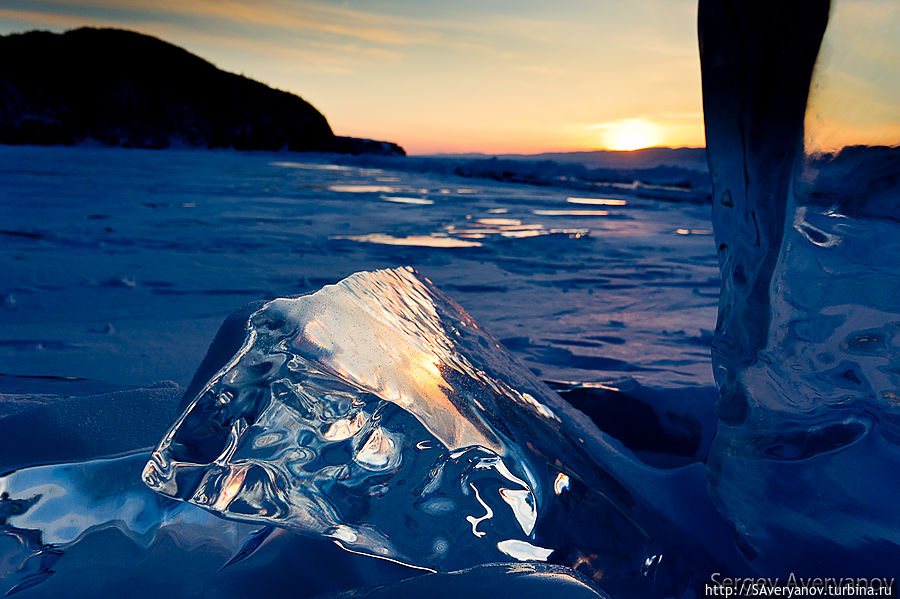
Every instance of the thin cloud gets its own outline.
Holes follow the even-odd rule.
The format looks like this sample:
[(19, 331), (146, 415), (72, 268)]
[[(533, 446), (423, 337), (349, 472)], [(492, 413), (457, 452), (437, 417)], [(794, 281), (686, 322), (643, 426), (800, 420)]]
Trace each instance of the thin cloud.
[[(200, 45), (231, 49), (238, 48), (264, 56), (268, 60), (280, 60), (292, 65), (294, 71), (346, 75), (356, 73), (362, 56), (371, 56), (380, 59), (396, 59), (399, 55), (395, 52), (379, 48), (362, 47), (351, 44), (338, 44), (316, 41), (304, 41), (305, 48), (286, 46), (280, 43), (250, 38), (203, 32), (177, 24), (154, 21), (143, 21), (137, 24), (127, 19), (86, 17), (76, 15), (7, 9), (0, 9), (0, 19), (25, 23), (32, 26), (69, 29), (87, 26), (131, 29), (169, 41), (177, 38), (179, 44), (207, 59), (207, 53), (195, 48)], [(217, 65), (231, 71), (227, 65)]]
[[(381, 14), (346, 10), (310, 2), (290, 3), (252, 3), (229, 0), (195, 0), (191, 2), (172, 0), (56, 0), (52, 4), (56, 11), (60, 5), (77, 9), (101, 9), (159, 15), (167, 17), (182, 16), (217, 19), (235, 24), (250, 24), (285, 30), (305, 30), (343, 36), (386, 45), (407, 45), (424, 43), (434, 38), (436, 34), (420, 27), (411, 27), (407, 19), (387, 17)], [(139, 13), (133, 19), (138, 22), (144, 21)], [(380, 23), (382, 26), (372, 26), (367, 23)]]
[[(124, 19), (92, 17), (60, 13), (55, 13), (30, 10), (0, 9), (0, 19), (7, 21), (16, 21), (35, 26), (45, 26), (70, 29), (85, 26), (134, 29), (135, 22)], [(192, 31), (188, 28), (169, 23), (152, 21), (142, 21), (139, 26), (146, 32), (151, 32), (155, 35), (177, 34), (182, 35)]]

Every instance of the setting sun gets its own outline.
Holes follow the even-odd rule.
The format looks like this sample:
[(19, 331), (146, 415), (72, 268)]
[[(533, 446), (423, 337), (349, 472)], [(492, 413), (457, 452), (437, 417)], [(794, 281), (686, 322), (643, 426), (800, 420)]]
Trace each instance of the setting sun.
[(632, 118), (603, 124), (597, 127), (601, 133), (601, 143), (606, 149), (629, 151), (659, 145), (663, 137), (661, 128), (655, 124), (643, 119)]

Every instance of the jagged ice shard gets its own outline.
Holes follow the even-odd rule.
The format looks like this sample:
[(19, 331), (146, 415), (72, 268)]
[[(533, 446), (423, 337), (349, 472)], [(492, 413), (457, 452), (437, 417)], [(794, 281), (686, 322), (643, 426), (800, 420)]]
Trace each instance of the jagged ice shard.
[[(475, 323), (459, 314), (454, 331), (444, 331), (438, 309), (455, 310), (451, 304), (439, 306), (429, 288), (407, 269), (358, 274), (309, 296), (271, 301), (250, 316), (245, 345), (190, 404), (148, 462), (142, 478), (151, 488), (229, 517), (272, 524), (331, 537), (348, 548), (417, 565), (430, 566), (484, 552), (499, 558), (505, 552), (540, 560), (550, 552), (527, 542), (537, 519), (536, 472), (522, 468), (515, 475), (505, 463), (525, 464), (491, 424), (494, 413), (526, 408), (551, 421), (556, 414), (527, 390), (513, 389), (473, 365), (454, 347), (487, 342)], [(462, 528), (469, 529), (466, 535), (449, 536)], [(468, 551), (470, 544), (486, 549)], [(480, 542), (488, 534), (492, 542)]]
[[(597, 461), (598, 456), (637, 476), (646, 471), (622, 449), (605, 443), (592, 425), (513, 358), (461, 308), (410, 268), (358, 273), (310, 295), (269, 301), (247, 317), (242, 346), (198, 391), (152, 455), (142, 474), (148, 487), (229, 518), (271, 524), (297, 532), (330, 538), (346, 549), (442, 572), (495, 561), (545, 561), (553, 552), (562, 562), (583, 559), (612, 586), (627, 580), (637, 594), (672, 583), (664, 575), (656, 582), (662, 552), (637, 520), (655, 521), (650, 507)], [(678, 555), (667, 559), (667, 567), (678, 567)]]
[[(847, 148), (835, 155), (815, 156), (804, 153), (804, 116), (815, 64), (818, 78), (829, 73), (816, 59), (832, 6), (828, 0), (789, 3), (700, 0), (699, 24), (707, 148), (713, 183), (713, 222), (723, 280), (712, 358), (719, 396), (717, 433), (706, 463), (710, 490), (722, 513), (730, 520), (748, 571), (768, 575), (790, 572), (819, 575), (885, 576), (895, 571), (900, 554), (900, 384), (900, 196), (898, 148)], [(874, 9), (897, 13), (896, 5)], [(875, 59), (867, 53), (863, 65)]]

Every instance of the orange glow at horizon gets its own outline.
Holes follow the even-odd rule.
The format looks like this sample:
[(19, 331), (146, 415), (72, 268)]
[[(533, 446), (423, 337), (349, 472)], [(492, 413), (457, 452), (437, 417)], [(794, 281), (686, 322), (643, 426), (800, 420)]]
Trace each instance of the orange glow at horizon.
[[(549, 124), (536, 132), (532, 123), (523, 123), (521, 131), (504, 130), (502, 135), (492, 135), (490, 131), (470, 131), (468, 135), (428, 135), (422, 131), (416, 131), (402, 140), (405, 149), (411, 154), (465, 153), (478, 152), (489, 154), (530, 154), (603, 150), (628, 151), (653, 147), (705, 147), (705, 142), (702, 113), (649, 115), (599, 123)], [(380, 132), (372, 130), (372, 137)]]

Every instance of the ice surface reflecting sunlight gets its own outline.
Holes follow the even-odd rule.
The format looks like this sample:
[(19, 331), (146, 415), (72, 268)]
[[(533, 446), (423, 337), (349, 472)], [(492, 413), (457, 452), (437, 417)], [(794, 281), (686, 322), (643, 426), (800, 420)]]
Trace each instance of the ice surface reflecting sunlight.
[[(277, 525), (297, 532), (330, 538), (346, 549), (425, 568), (444, 571), (493, 561), (546, 560), (555, 550), (564, 562), (576, 545), (585, 550), (589, 567), (611, 582), (638, 578), (643, 563), (659, 549), (630, 517), (636, 501), (588, 456), (584, 439), (600, 434), (510, 355), (463, 310), (410, 268), (359, 273), (308, 296), (270, 301), (249, 317), (244, 345), (188, 405), (147, 463), (142, 478), (153, 489), (233, 519)], [(582, 531), (568, 531), (560, 524), (579, 510), (592, 513), (593, 522)], [(631, 458), (623, 453), (616, 460), (627, 466)], [(642, 584), (650, 589), (654, 577), (644, 578)]]

